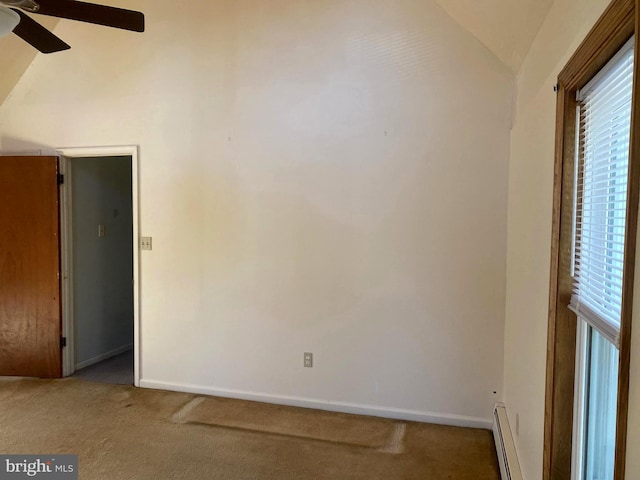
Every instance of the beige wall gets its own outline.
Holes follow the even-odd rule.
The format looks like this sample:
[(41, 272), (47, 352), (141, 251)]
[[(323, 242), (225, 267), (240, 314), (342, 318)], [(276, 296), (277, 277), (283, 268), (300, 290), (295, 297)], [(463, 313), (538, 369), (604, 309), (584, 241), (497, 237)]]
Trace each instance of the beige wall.
[[(346, 409), (454, 423), (485, 425), (495, 401), (502, 399), (508, 158), (514, 77), (490, 52), (431, 1), (417, 0), (200, 0), (190, 3), (150, 1), (129, 2), (147, 13), (148, 30), (143, 36), (61, 21), (55, 32), (73, 46), (70, 52), (37, 58), (0, 111), (1, 146), (8, 150), (44, 146), (140, 145), (140, 193), (141, 235), (153, 236), (154, 251), (141, 254), (142, 385), (295, 402)], [(304, 351), (315, 353), (314, 369), (302, 369)]]
[(558, 74), (607, 6), (610, 0), (556, 0), (519, 73), (517, 80), (517, 114), (511, 137), (511, 151), (509, 181), (508, 245), (507, 254), (507, 292), (505, 338), (505, 398), (512, 427), (519, 415), (519, 433), (516, 437), (517, 448), (525, 480), (538, 480), (542, 478), (542, 467), (546, 349), (554, 150), (555, 120), (555, 96), (553, 89)]

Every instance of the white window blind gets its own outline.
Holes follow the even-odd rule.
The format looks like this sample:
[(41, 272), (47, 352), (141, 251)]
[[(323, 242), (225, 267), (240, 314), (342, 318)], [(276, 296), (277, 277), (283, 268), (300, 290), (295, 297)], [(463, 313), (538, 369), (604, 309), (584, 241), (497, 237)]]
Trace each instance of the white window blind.
[(619, 347), (619, 337), (621, 314), (626, 216), (632, 88), (633, 84), (633, 44), (631, 40), (590, 83), (578, 92), (578, 127), (575, 204), (574, 261), (574, 287), (570, 308), (581, 318), (590, 324), (615, 345)]

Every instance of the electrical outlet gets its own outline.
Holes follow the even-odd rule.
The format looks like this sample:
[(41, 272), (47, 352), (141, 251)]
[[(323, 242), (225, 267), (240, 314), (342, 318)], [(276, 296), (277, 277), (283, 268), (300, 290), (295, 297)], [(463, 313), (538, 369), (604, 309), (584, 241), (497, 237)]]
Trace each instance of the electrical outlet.
[(140, 246), (141, 250), (152, 250), (152, 237), (141, 237), (140, 242)]
[(308, 352), (304, 353), (304, 367), (307, 368), (312, 368), (313, 366), (313, 353), (309, 353)]
[(98, 237), (100, 238), (105, 237), (106, 234), (105, 225), (101, 224), (98, 227)]

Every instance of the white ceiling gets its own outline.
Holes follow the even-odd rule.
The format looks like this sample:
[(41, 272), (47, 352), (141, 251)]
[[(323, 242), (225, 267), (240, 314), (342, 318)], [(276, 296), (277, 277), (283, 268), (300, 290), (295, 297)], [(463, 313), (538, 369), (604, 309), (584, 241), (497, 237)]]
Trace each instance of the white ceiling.
[(518, 71), (554, 0), (435, 0), (442, 8), (464, 28), (475, 36), (515, 73)]
[[(38, 52), (32, 47), (15, 35), (9, 35), (0, 40), (0, 65), (2, 65), (2, 72), (0, 75), (0, 104), (2, 104), (33, 60)], [(60, 20), (52, 17), (42, 17), (37, 20), (43, 25), (52, 31)]]
[[(518, 71), (522, 62), (546, 15), (554, 0), (433, 0), (464, 28), (474, 35), (514, 72)], [(2, 48), (0, 48), (0, 62), (3, 66), (3, 72), (0, 76), (0, 104), (3, 102), (34, 58), (37, 51), (14, 36), (10, 36), (2, 39)], [(58, 19), (37, 17), (39, 21), (48, 28), (53, 29), (57, 23)], [(100, 3), (111, 4), (111, 0), (104, 0)]]

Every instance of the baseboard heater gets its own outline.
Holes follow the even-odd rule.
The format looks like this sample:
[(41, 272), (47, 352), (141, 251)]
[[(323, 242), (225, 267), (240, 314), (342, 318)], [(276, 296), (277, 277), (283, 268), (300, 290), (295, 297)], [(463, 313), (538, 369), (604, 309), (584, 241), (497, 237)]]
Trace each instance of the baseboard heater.
[(515, 445), (509, 424), (506, 409), (503, 404), (497, 404), (494, 409), (493, 432), (501, 474), (502, 480), (523, 480), (517, 456)]

